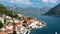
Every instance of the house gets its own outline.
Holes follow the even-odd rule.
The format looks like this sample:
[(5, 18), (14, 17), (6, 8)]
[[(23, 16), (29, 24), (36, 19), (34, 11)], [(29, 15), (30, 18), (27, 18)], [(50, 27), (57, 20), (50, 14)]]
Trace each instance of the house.
[(6, 27), (5, 25), (5, 31), (4, 32), (8, 34), (11, 33), (13, 33), (13, 27), (12, 23), (8, 22), (10, 23), (7, 23)]
[(13, 32), (13, 30), (7, 29), (3, 32), (7, 34), (12, 34)]
[(28, 25), (32, 24), (33, 20), (27, 20), (27, 25)]
[(1, 20), (4, 25), (4, 20), (3, 16), (0, 16), (0, 22)]
[(40, 21), (36, 19), (30, 19), (28, 20), (27, 21), (28, 27), (37, 28), (41, 26), (42, 26), (42, 21)]
[(24, 17), (24, 15), (20, 14), (16, 14), (20, 17)]
[(7, 23), (5, 27), (1, 28), (2, 31), (3, 29), (4, 34), (14, 33), (13, 32), (13, 27), (12, 23), (8, 22), (10, 23)]
[[(4, 22), (4, 18), (6, 18), (6, 23), (5, 27), (1, 28), (2, 31), (3, 29), (4, 34), (7, 33), (5, 34), (10, 34), (14, 32), (12, 31), (16, 31), (17, 33), (18, 34), (26, 34), (28, 31), (28, 34), (29, 34), (31, 29), (44, 27), (44, 25), (45, 25), (43, 21), (38, 20), (35, 18), (33, 19), (31, 18), (27, 20), (22, 19), (27, 17), (28, 16), (24, 16), (24, 17), (20, 14), (19, 15), (18, 13), (19, 17), (23, 17), (24, 18), (19, 19), (19, 20), (15, 18), (9, 17), (11, 16), (5, 16), (7, 17), (3, 16), (0, 16), (0, 22), (1, 20), (3, 24)], [(12, 24), (14, 21), (15, 25), (15, 26)]]
[(13, 18), (9, 16), (6, 16), (6, 23), (10, 22), (13, 23)]
[(13, 28), (13, 24), (9, 22), (10, 23), (7, 23), (6, 27), (5, 25), (6, 29), (8, 29), (12, 30)]

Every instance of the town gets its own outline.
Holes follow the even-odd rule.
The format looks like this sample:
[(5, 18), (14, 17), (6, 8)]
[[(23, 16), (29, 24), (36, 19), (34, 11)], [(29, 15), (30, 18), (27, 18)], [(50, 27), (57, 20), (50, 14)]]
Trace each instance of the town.
[[(44, 21), (38, 20), (35, 18), (30, 18), (29, 16), (25, 16), (21, 14), (17, 14), (20, 18), (19, 19), (13, 18), (9, 16), (8, 16), (5, 14), (2, 15), (0, 15), (0, 22), (3, 23), (3, 27), (1, 28), (0, 29), (1, 33), (0, 31), (0, 34), (30, 34), (31, 30), (34, 29), (42, 28), (42, 27), (46, 26), (46, 23), (42, 22)], [(28, 17), (28, 19), (26, 20), (23, 19), (26, 18)]]

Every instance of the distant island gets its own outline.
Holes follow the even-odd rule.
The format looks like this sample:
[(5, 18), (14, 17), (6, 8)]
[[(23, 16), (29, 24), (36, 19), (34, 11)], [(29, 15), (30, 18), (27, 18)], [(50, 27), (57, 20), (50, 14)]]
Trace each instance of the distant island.
[(15, 12), (6, 8), (4, 5), (0, 4), (0, 34), (30, 34), (31, 30), (36, 29), (38, 29), (46, 26), (46, 23), (43, 21), (39, 20), (35, 18), (33, 18), (29, 16), (27, 16), (23, 14)]
[(46, 13), (43, 15), (55, 16), (60, 16), (60, 4), (58, 4), (58, 5), (52, 8)]

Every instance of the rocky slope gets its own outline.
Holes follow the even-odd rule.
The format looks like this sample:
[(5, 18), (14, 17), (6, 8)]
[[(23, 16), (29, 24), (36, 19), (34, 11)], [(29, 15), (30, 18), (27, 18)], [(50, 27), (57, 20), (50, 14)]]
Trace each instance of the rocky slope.
[(60, 16), (60, 4), (58, 4), (58, 5), (49, 10), (45, 15), (51, 15), (56, 16)]
[(50, 8), (51, 7), (41, 7), (43, 8), (35, 7), (26, 7), (14, 6), (7, 6), (7, 8), (12, 10), (15, 11), (22, 13), (26, 15), (28, 15), (34, 17), (39, 16), (46, 13)]

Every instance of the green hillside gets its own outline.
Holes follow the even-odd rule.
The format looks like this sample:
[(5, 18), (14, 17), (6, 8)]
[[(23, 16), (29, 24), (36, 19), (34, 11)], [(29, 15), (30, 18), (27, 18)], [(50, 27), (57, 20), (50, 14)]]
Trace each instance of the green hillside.
[(51, 15), (56, 16), (60, 16), (60, 4), (58, 4), (58, 5), (49, 10), (45, 15)]
[(0, 14), (5, 14), (10, 16), (13, 17), (17, 18), (17, 13), (10, 10), (5, 7), (4, 5), (0, 4)]

